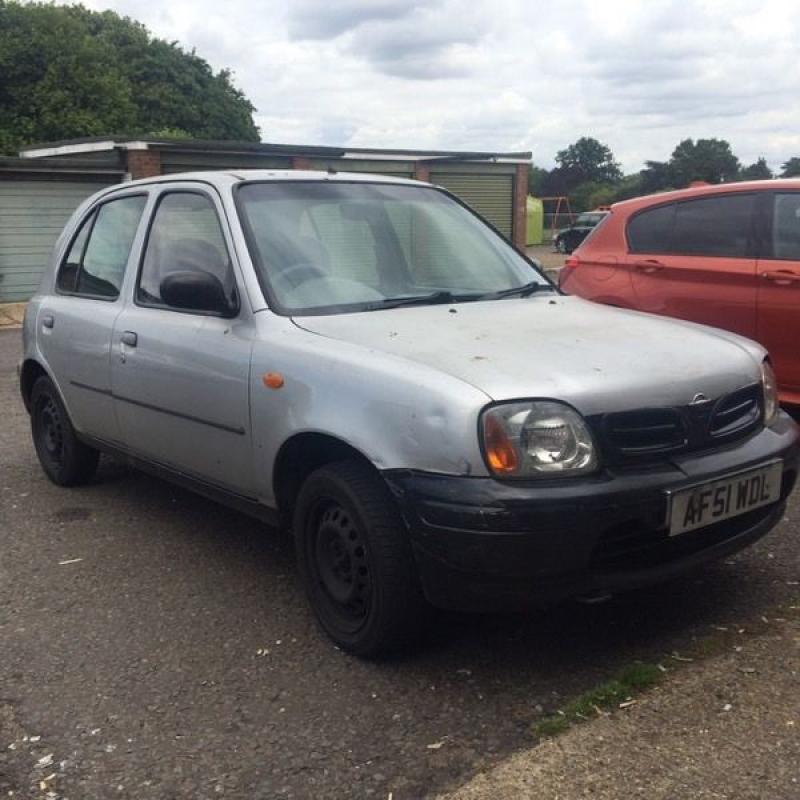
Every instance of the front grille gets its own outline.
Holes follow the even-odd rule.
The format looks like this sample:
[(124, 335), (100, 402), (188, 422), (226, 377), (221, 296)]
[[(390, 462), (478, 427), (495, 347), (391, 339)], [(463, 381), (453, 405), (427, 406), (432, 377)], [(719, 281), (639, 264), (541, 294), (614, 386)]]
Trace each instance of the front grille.
[(647, 408), (601, 415), (589, 419), (608, 463), (638, 463), (674, 454), (704, 450), (743, 438), (761, 426), (763, 397), (760, 384), (752, 384), (718, 398), (680, 407)]
[(647, 409), (606, 415), (605, 422), (606, 438), (620, 455), (637, 456), (669, 452), (682, 448), (686, 443), (686, 427), (678, 409), (664, 408), (662, 409)]
[(751, 428), (758, 424), (761, 414), (762, 391), (760, 385), (755, 384), (734, 392), (722, 398), (714, 407), (711, 418), (709, 429), (712, 437), (726, 437)]

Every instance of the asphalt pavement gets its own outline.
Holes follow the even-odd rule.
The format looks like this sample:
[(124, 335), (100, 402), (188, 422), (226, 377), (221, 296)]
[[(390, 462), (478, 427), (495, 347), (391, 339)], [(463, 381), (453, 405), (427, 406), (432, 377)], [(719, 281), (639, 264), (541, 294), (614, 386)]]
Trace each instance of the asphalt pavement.
[(105, 459), (92, 485), (67, 491), (49, 483), (37, 465), (17, 387), (15, 367), (20, 351), (19, 331), (0, 332), (0, 796), (80, 800), (202, 798), (420, 798), (442, 793), (533, 743), (535, 721), (637, 658), (652, 660), (682, 649), (720, 626), (747, 625), (797, 596), (800, 505), (795, 497), (780, 527), (754, 548), (684, 579), (595, 606), (572, 604), (526, 615), (475, 616), (432, 614), (428, 638), (417, 651), (379, 663), (360, 662), (335, 649), (318, 631), (298, 586), (289, 538), (222, 507)]

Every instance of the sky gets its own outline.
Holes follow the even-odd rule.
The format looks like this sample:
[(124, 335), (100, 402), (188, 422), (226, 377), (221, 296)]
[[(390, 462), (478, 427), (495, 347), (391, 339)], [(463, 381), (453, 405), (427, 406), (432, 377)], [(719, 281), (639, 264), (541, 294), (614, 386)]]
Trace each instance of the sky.
[(95, 10), (110, 9), (143, 22), (153, 34), (194, 50), (216, 69), (231, 68), (234, 82), (257, 108), (255, 119), (264, 142), (362, 147), (507, 151), (532, 151), (534, 163), (550, 169), (557, 152), (582, 136), (593, 136), (609, 146), (627, 173), (641, 169), (645, 160), (667, 160), (676, 144), (684, 138), (724, 138), (745, 165), (763, 156), (773, 169), (800, 152), (800, 0), (550, 0), (282, 0), (83, 0)]

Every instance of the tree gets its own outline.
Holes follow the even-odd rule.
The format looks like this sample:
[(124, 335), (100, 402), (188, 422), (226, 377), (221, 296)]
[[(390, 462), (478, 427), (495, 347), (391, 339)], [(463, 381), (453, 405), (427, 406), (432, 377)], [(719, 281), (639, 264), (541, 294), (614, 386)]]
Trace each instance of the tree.
[(545, 183), (548, 177), (548, 171), (533, 164), (529, 166), (528, 183), (528, 193), (534, 196), (543, 196)]
[(698, 139), (696, 143), (690, 138), (680, 142), (673, 152), (669, 164), (676, 187), (685, 187), (693, 181), (705, 181), (711, 183), (718, 183), (734, 179), (738, 176), (740, 164), (727, 141), (718, 139)]
[(32, 142), (87, 136), (117, 134), (145, 135), (163, 129), (178, 130), (197, 138), (259, 141), (259, 132), (252, 119), (254, 107), (233, 84), (229, 70), (214, 72), (205, 60), (173, 43), (154, 38), (142, 24), (108, 11), (95, 13), (81, 6), (59, 6), (40, 4), (22, 4), (8, 0), (0, 1), (0, 152), (11, 153)]
[(648, 194), (669, 189), (674, 188), (675, 182), (672, 169), (670, 164), (666, 162), (652, 161), (645, 161), (645, 169), (641, 170), (639, 174), (639, 187), (642, 194)]
[(608, 205), (614, 201), (615, 197), (615, 188), (611, 184), (589, 181), (581, 184), (572, 191), (569, 196), (571, 206), (574, 211), (585, 211), (594, 209), (602, 205)]
[(782, 166), (782, 170), (781, 177), (786, 178), (800, 176), (800, 157), (791, 157)]
[(741, 169), (738, 178), (745, 181), (772, 179), (774, 176), (764, 157), (760, 157), (757, 161), (750, 165)]
[(621, 180), (622, 174), (620, 166), (614, 159), (613, 154), (609, 147), (590, 137), (581, 137), (573, 144), (558, 152), (555, 160), (562, 171), (567, 184), (572, 188), (586, 182), (605, 183), (615, 184)]

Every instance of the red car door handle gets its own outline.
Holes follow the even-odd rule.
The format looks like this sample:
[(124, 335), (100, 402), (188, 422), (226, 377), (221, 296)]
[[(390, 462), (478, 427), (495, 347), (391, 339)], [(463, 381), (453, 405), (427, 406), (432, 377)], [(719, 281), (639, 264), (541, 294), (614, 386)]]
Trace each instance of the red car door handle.
[(767, 271), (762, 273), (762, 277), (779, 285), (789, 285), (795, 282), (800, 282), (800, 274), (792, 271)]
[(644, 260), (642, 261), (637, 261), (633, 262), (634, 268), (638, 271), (646, 273), (652, 273), (660, 271), (664, 269), (665, 265), (656, 260)]

